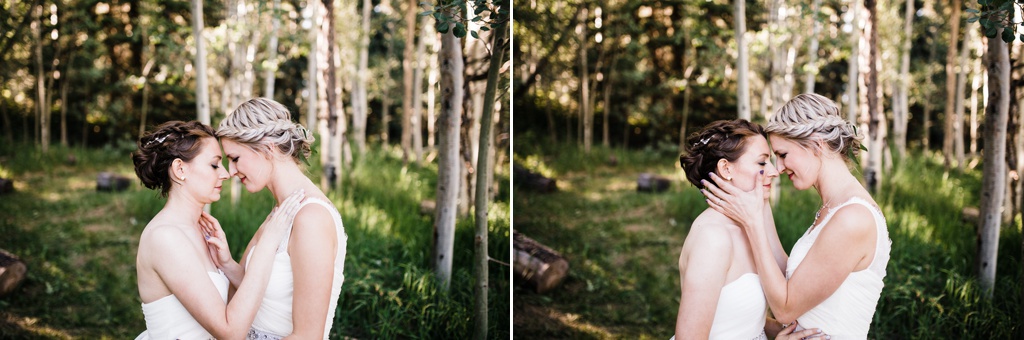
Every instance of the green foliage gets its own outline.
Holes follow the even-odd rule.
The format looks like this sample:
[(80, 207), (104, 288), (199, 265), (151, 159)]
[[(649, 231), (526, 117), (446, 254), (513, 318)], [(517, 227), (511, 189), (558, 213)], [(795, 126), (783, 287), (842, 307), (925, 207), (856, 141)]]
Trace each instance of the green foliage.
[[(679, 301), (677, 258), (691, 221), (707, 207), (700, 193), (686, 182), (672, 155), (596, 147), (588, 156), (570, 144), (534, 143), (533, 137), (517, 138), (516, 163), (559, 180), (559, 193), (537, 194), (514, 186), (514, 229), (562, 253), (570, 263), (569, 277), (557, 290), (542, 296), (516, 286), (514, 300), (517, 335), (528, 337), (588, 338), (665, 338), (672, 333)], [(1021, 219), (1002, 231), (995, 295), (991, 300), (984, 299), (974, 276), (975, 226), (963, 221), (961, 210), (978, 202), (980, 172), (944, 173), (940, 158), (933, 154), (913, 154), (894, 166), (876, 198), (886, 217), (893, 246), (885, 283), (868, 338), (889, 339), (986, 338), (1015, 338), (1019, 322), (1021, 294)], [(773, 211), (782, 244), (788, 250), (812, 222), (815, 211), (821, 203), (814, 190), (797, 191), (783, 179), (779, 201)], [(664, 194), (637, 193), (634, 188), (637, 173), (650, 172), (673, 178), (672, 188)], [(605, 161), (613, 155), (619, 159), (618, 165), (612, 166)]]
[[(422, 16), (432, 16), (435, 20), (435, 30), (445, 35), (450, 29), (454, 35), (459, 38), (465, 37), (467, 33), (467, 24), (471, 22), (480, 24), (479, 31), (488, 31), (499, 27), (499, 23), (509, 21), (509, 9), (507, 1), (485, 0), (456, 0), (452, 1), (439, 1), (439, 5), (433, 5), (427, 2), (421, 2), (420, 6), (432, 8), (418, 14)], [(464, 5), (472, 4), (474, 9), (472, 15), (465, 15)], [(469, 31), (474, 38), (480, 38), (477, 30)]]
[[(967, 19), (968, 23), (978, 22), (982, 27), (985, 36), (991, 39), (995, 39), (997, 35), (1006, 43), (1010, 43), (1017, 39), (1018, 27), (1024, 23), (1018, 22), (1014, 22), (1014, 12), (1024, 9), (1024, 1), (1019, 2), (1014, 0), (977, 0), (982, 9), (967, 8), (966, 11), (969, 15)], [(1021, 34), (1021, 41), (1024, 42), (1024, 34)], [(1001, 27), (1002, 33), (998, 32)]]
[[(64, 149), (57, 146), (46, 156), (28, 146), (0, 144), (0, 176), (15, 179), (17, 192), (0, 198), (0, 210), (12, 212), (0, 220), (0, 235), (4, 235), (2, 247), (24, 258), (29, 265), (29, 277), (18, 293), (0, 300), (0, 333), (16, 337), (132, 338), (145, 328), (136, 287), (134, 262), (138, 237), (147, 222), (162, 208), (165, 201), (155, 192), (136, 185), (124, 193), (95, 193), (95, 173), (110, 170), (134, 179), (127, 152), (98, 149)], [(472, 264), (474, 227), (471, 218), (460, 219), (457, 224), (451, 290), (446, 293), (440, 289), (430, 264), (432, 218), (419, 213), (419, 200), (432, 199), (437, 176), (435, 167), (402, 166), (399, 149), (372, 149), (358, 158), (343, 175), (344, 190), (327, 194), (341, 213), (348, 239), (345, 278), (330, 338), (459, 338), (469, 333), (473, 322), (473, 287)], [(220, 221), (237, 260), (275, 201), (267, 190), (253, 194), (243, 193), (236, 208), (229, 201), (230, 184), (225, 184), (224, 199), (211, 205), (213, 215)], [(490, 269), (489, 332), (492, 338), (508, 338), (510, 289), (509, 268), (492, 262)], [(508, 197), (494, 201), (489, 209), (491, 258), (509, 264), (510, 234)], [(317, 157), (313, 157), (309, 175), (315, 179), (321, 174)], [(66, 154), (77, 154), (77, 166), (63, 164)], [(506, 174), (495, 179), (508, 187), (509, 179)]]

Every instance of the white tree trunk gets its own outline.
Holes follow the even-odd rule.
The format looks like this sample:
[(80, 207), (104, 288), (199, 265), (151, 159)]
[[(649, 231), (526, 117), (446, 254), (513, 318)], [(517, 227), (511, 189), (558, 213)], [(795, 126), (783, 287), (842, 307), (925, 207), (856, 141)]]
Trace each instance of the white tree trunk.
[(49, 115), (50, 109), (47, 104), (45, 79), (46, 77), (43, 66), (42, 45), (43, 45), (42, 26), (43, 5), (38, 5), (35, 10), (36, 14), (34, 15), (32, 25), (35, 38), (34, 51), (36, 62), (36, 108), (39, 119), (39, 129), (40, 143), (43, 153), (47, 153), (49, 144)]
[(271, 11), (272, 29), (269, 39), (267, 50), (268, 50), (267, 67), (264, 71), (264, 92), (263, 96), (270, 99), (274, 98), (276, 74), (278, 66), (278, 36), (280, 29), (280, 0), (273, 0)]
[(369, 112), (367, 91), (369, 71), (368, 68), (368, 52), (370, 41), (370, 24), (371, 10), (373, 6), (371, 0), (362, 0), (362, 16), (359, 47), (359, 53), (358, 68), (351, 98), (352, 102), (352, 114), (353, 140), (359, 153), (365, 152), (366, 148), (366, 125)]
[(412, 132), (412, 144), (416, 162), (422, 164), (423, 160), (422, 124), (423, 92), (423, 84), (424, 66), (423, 59), (426, 52), (426, 40), (432, 38), (429, 34), (429, 20), (427, 16), (420, 17), (421, 29), (421, 35), (417, 42), (414, 67), (413, 90), (413, 97), (412, 101), (413, 107), (410, 125)]
[(858, 105), (859, 97), (859, 85), (858, 85), (860, 74), (859, 66), (860, 62), (859, 58), (860, 52), (861, 31), (860, 4), (859, 0), (851, 0), (849, 8), (853, 11), (852, 20), (852, 30), (850, 39), (851, 43), (851, 57), (849, 58), (848, 75), (848, 79), (846, 91), (847, 119), (851, 124), (856, 124), (859, 111)]
[(428, 70), (427, 105), (427, 118), (426, 122), (427, 128), (427, 143), (428, 149), (433, 150), (436, 143), (435, 138), (436, 130), (435, 126), (436, 120), (436, 110), (435, 106), (436, 100), (436, 95), (435, 90), (438, 86), (438, 52), (440, 45), (437, 40), (437, 34), (433, 29), (433, 25), (427, 25), (427, 31), (430, 33), (424, 35), (429, 41), (431, 46), (430, 50), (431, 52), (428, 58)]
[(902, 158), (906, 155), (906, 138), (909, 115), (910, 57), (913, 29), (913, 20), (915, 12), (914, 5), (914, 0), (907, 0), (905, 5), (904, 22), (901, 50), (901, 58), (899, 76), (896, 82), (896, 87), (893, 100), (893, 127), (894, 139), (899, 157)]
[(973, 158), (977, 156), (978, 146), (977, 142), (979, 101), (978, 94), (981, 90), (983, 81), (986, 77), (985, 72), (982, 68), (982, 62), (981, 58), (975, 58), (973, 70), (970, 104), (971, 105), (970, 118), (970, 153)]
[(745, 1), (734, 1), (734, 26), (738, 52), (737, 69), (737, 98), (738, 118), (751, 120), (749, 81), (748, 52), (744, 36), (746, 29), (745, 6)]
[(990, 105), (986, 107), (985, 142), (982, 184), (980, 199), (979, 240), (977, 267), (979, 280), (987, 298), (991, 298), (995, 280), (1000, 227), (1002, 218), (1001, 210), (1005, 193), (1007, 168), (1005, 160), (1010, 87), (1010, 65), (1007, 46), (998, 36), (994, 39), (988, 39), (987, 62)]
[(579, 115), (581, 120), (583, 145), (585, 154), (590, 152), (592, 140), (592, 117), (590, 107), (590, 82), (587, 50), (588, 42), (588, 9), (584, 8), (581, 12), (582, 17), (580, 21), (579, 56), (580, 75), (579, 82), (580, 95), (579, 108)]
[(413, 152), (411, 144), (412, 142), (412, 129), (410, 125), (413, 108), (413, 67), (415, 56), (414, 56), (417, 1), (415, 0), (408, 1), (404, 19), (406, 25), (405, 44), (402, 61), (403, 69), (403, 85), (404, 91), (403, 102), (402, 125), (401, 144), (403, 152), (403, 163), (408, 162), (409, 158)]
[[(310, 23), (309, 33), (310, 49), (308, 54), (307, 77), (307, 89), (306, 100), (307, 104), (306, 121), (306, 125), (307, 129), (315, 129), (317, 125), (318, 102), (320, 97), (318, 88), (319, 76), (321, 73), (319, 67), (319, 43), (321, 19), (319, 7), (321, 6), (319, 1), (312, 1), (307, 4), (310, 7), (308, 19)], [(320, 138), (323, 138), (322, 133)]]
[(945, 67), (946, 79), (946, 101), (944, 125), (943, 148), (943, 152), (944, 165), (947, 170), (950, 169), (954, 155), (955, 114), (956, 94), (956, 86), (957, 74), (956, 70), (957, 62), (957, 45), (960, 39), (961, 0), (953, 0), (950, 5), (953, 12), (948, 21), (951, 25), (949, 42), (947, 51)]
[(441, 49), (438, 57), (441, 71), (441, 104), (439, 152), (438, 161), (437, 206), (434, 228), (434, 249), (433, 260), (435, 271), (445, 291), (450, 284), (454, 237), (461, 169), (459, 150), (460, 145), (459, 136), (464, 95), (464, 69), (461, 40), (450, 31), (441, 35)]
[(968, 67), (969, 50), (968, 46), (970, 34), (965, 33), (969, 28), (969, 24), (965, 28), (965, 32), (963, 40), (963, 47), (957, 60), (959, 67), (959, 71), (957, 72), (954, 104), (955, 108), (955, 113), (953, 123), (953, 131), (954, 151), (957, 162), (957, 166), (960, 171), (964, 170), (965, 148), (963, 134), (964, 117), (965, 105), (964, 106), (966, 81), (969, 74)]
[(815, 81), (819, 68), (817, 63), (819, 44), (819, 37), (822, 25), (819, 21), (820, 4), (822, 0), (813, 0), (812, 5), (812, 14), (811, 19), (813, 28), (811, 38), (810, 45), (808, 49), (808, 54), (809, 60), (806, 68), (804, 93), (814, 93)]
[(193, 31), (196, 47), (195, 63), (196, 81), (197, 88), (196, 93), (197, 120), (207, 125), (211, 124), (209, 96), (207, 75), (205, 41), (203, 34), (204, 27), (203, 16), (203, 0), (191, 0), (192, 14)]

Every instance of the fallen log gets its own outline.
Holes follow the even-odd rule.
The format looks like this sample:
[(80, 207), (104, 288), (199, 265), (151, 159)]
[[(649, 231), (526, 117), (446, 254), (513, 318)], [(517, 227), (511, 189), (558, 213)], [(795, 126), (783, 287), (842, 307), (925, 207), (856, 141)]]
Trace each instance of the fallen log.
[(513, 168), (513, 181), (517, 186), (538, 192), (547, 193), (557, 191), (557, 185), (556, 180), (547, 178), (540, 174), (534, 173), (525, 168), (514, 163)]
[(641, 173), (637, 180), (637, 192), (662, 192), (667, 190), (670, 186), (671, 181), (667, 178), (653, 174), (647, 173)]
[(514, 233), (514, 273), (517, 281), (538, 293), (542, 294), (551, 290), (559, 285), (565, 278), (568, 272), (569, 264), (559, 253), (519, 233)]
[(96, 191), (121, 191), (125, 190), (129, 187), (130, 181), (127, 177), (121, 176), (117, 174), (109, 172), (100, 172), (97, 177)]
[(0, 248), (0, 296), (4, 296), (14, 291), (20, 283), (24, 280), (27, 271), (27, 267), (23, 261), (16, 256)]
[(4, 178), (0, 178), (0, 194), (5, 194), (12, 193), (14, 190), (13, 184), (13, 180)]

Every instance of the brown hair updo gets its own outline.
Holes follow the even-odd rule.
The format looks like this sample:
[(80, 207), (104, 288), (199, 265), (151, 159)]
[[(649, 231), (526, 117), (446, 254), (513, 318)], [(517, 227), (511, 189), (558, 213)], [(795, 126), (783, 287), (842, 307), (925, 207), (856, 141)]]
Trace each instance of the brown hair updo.
[(308, 158), (311, 152), (310, 144), (315, 140), (311, 133), (303, 126), (292, 121), (291, 115), (286, 107), (276, 101), (266, 98), (253, 98), (241, 104), (224, 119), (220, 123), (217, 133), (218, 138), (228, 139), (246, 146), (255, 151), (267, 152), (276, 147), (285, 155), (292, 157), (298, 163), (301, 158)]
[(716, 171), (719, 160), (723, 159), (732, 162), (739, 158), (745, 150), (746, 144), (746, 137), (755, 136), (766, 136), (762, 127), (743, 119), (723, 120), (712, 122), (700, 130), (690, 135), (684, 148), (684, 153), (680, 157), (680, 165), (685, 172), (688, 180), (697, 187), (702, 189), (701, 179), (710, 181), (709, 173)]
[(138, 141), (138, 150), (131, 154), (136, 174), (146, 188), (153, 189), (160, 189), (162, 196), (166, 197), (171, 187), (171, 181), (169, 171), (171, 163), (176, 159), (180, 159), (185, 162), (191, 161), (199, 152), (202, 145), (199, 141), (203, 138), (215, 136), (211, 127), (196, 121), (183, 122), (179, 121), (169, 121), (158, 126), (153, 130), (142, 136)]

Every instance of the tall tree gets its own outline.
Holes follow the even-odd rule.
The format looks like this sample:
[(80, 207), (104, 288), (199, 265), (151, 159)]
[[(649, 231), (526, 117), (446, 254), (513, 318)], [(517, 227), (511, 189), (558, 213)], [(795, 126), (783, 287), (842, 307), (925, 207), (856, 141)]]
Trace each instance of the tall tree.
[(421, 33), (419, 39), (417, 39), (415, 58), (414, 62), (412, 104), (412, 113), (410, 117), (410, 127), (413, 132), (411, 141), (416, 162), (420, 164), (423, 160), (422, 125), (423, 90), (422, 86), (424, 65), (423, 60), (426, 54), (426, 40), (430, 39), (429, 19), (426, 15), (420, 18)]
[(494, 109), (495, 96), (501, 66), (505, 60), (504, 56), (506, 43), (504, 38), (507, 30), (507, 21), (503, 19), (493, 31), (492, 36), (492, 55), (490, 59), (483, 106), (481, 125), (479, 155), (477, 159), (475, 210), (476, 235), (474, 239), (475, 257), (474, 261), (475, 267), (476, 284), (474, 288), (476, 298), (475, 309), (476, 322), (474, 329), (474, 339), (487, 339), (488, 271), (488, 223), (489, 179), (492, 169), (488, 166), (489, 158), (488, 154), (493, 140), (491, 136), (492, 120)]
[(910, 66), (911, 58), (910, 59), (913, 30), (913, 22), (915, 11), (914, 0), (906, 0), (904, 8), (903, 36), (901, 36), (900, 65), (899, 75), (896, 80), (896, 85), (893, 92), (893, 137), (899, 157), (905, 157), (906, 151), (907, 127), (909, 119)]
[(954, 103), (955, 111), (953, 122), (953, 130), (954, 152), (957, 163), (957, 168), (962, 172), (964, 168), (965, 154), (965, 145), (963, 135), (964, 116), (965, 106), (964, 104), (966, 92), (965, 94), (966, 81), (969, 74), (968, 61), (970, 48), (968, 44), (970, 35), (966, 33), (971, 29), (968, 23), (964, 28), (965, 32), (963, 42), (963, 46), (957, 59), (958, 69), (956, 80), (955, 97)]
[(588, 45), (588, 20), (589, 16), (588, 9), (584, 8), (582, 11), (579, 29), (580, 34), (579, 39), (579, 57), (580, 73), (579, 82), (580, 98), (578, 108), (583, 130), (581, 136), (583, 140), (584, 153), (589, 153), (592, 141), (592, 129), (593, 119), (591, 107), (590, 90), (590, 80), (587, 51)]
[(951, 7), (952, 12), (949, 18), (950, 28), (950, 38), (946, 58), (946, 102), (944, 122), (943, 153), (944, 165), (947, 170), (950, 169), (954, 152), (955, 116), (957, 68), (957, 46), (959, 42), (961, 14), (961, 9), (962, 5), (961, 0), (952, 0)]
[[(452, 259), (454, 244), (454, 233), (457, 210), (461, 167), (459, 153), (460, 139), (459, 135), (464, 97), (464, 63), (462, 53), (462, 41), (454, 35), (453, 30), (441, 34), (441, 48), (439, 53), (441, 96), (441, 111), (439, 119), (438, 175), (436, 203), (437, 207), (434, 228), (434, 244), (433, 261), (436, 274), (444, 290), (448, 290), (450, 283)], [(451, 17), (457, 16), (455, 9), (449, 9), (447, 14)]]
[[(318, 81), (320, 73), (319, 68), (320, 59), (319, 57), (320, 43), (318, 42), (320, 35), (321, 18), (319, 12), (320, 5), (318, 1), (310, 1), (308, 4), (310, 10), (306, 12), (309, 16), (309, 30), (308, 37), (310, 41), (310, 47), (307, 59), (307, 106), (306, 127), (309, 129), (315, 129), (317, 125), (317, 118), (319, 98)], [(322, 140), (323, 135), (319, 136)]]
[(737, 46), (738, 57), (737, 62), (737, 99), (738, 117), (742, 119), (751, 120), (749, 81), (748, 50), (744, 36), (746, 32), (746, 18), (745, 1), (734, 1), (734, 27)]
[(868, 17), (867, 25), (865, 31), (869, 38), (868, 75), (866, 81), (867, 108), (869, 113), (868, 126), (868, 136), (871, 147), (865, 169), (864, 176), (868, 189), (875, 193), (879, 192), (882, 180), (882, 157), (884, 153), (885, 125), (885, 118), (880, 111), (878, 79), (878, 53), (877, 0), (865, 0), (865, 5)]
[(804, 93), (814, 93), (815, 85), (815, 81), (819, 68), (817, 64), (819, 44), (819, 37), (821, 29), (821, 25), (819, 16), (821, 3), (821, 0), (813, 0), (811, 8), (812, 12), (811, 18), (812, 30), (812, 34), (810, 38), (810, 44), (808, 48), (808, 57), (810, 58), (805, 69), (805, 82)]
[(197, 120), (208, 125), (211, 123), (206, 61), (206, 44), (203, 35), (204, 24), (203, 19), (203, 0), (191, 0), (193, 35), (196, 46), (195, 62), (196, 80), (196, 98)]
[(341, 161), (340, 118), (338, 100), (337, 64), (335, 38), (336, 34), (336, 20), (334, 8), (334, 0), (323, 0), (323, 23), (321, 27), (321, 36), (324, 43), (320, 49), (326, 63), (322, 73), (324, 101), (319, 104), (320, 108), (319, 118), (320, 122), (322, 152), (324, 170), (321, 180), (321, 186), (325, 191), (335, 187), (340, 180), (342, 168)]
[(847, 120), (852, 124), (856, 124), (859, 110), (858, 106), (859, 88), (858, 84), (860, 76), (859, 64), (861, 34), (860, 2), (857, 0), (851, 0), (849, 8), (853, 11), (851, 24), (852, 28), (850, 37), (851, 47), (848, 70), (846, 91), (847, 107)]
[(416, 18), (417, 0), (408, 0), (405, 15), (406, 30), (405, 33), (405, 43), (402, 62), (403, 68), (403, 82), (404, 90), (403, 103), (402, 126), (401, 145), (403, 152), (403, 162), (408, 162), (409, 158), (412, 154), (412, 135), (411, 118), (413, 109), (413, 105), (412, 101), (413, 95), (414, 62), (415, 58), (414, 53), (416, 29)]
[(46, 95), (47, 88), (45, 82), (46, 77), (43, 65), (43, 44), (42, 27), (43, 5), (41, 4), (36, 8), (32, 25), (35, 40), (34, 48), (34, 52), (36, 68), (36, 114), (38, 122), (38, 128), (39, 140), (43, 153), (48, 152), (49, 140), (49, 115), (50, 109), (47, 104)]
[(279, 34), (281, 22), (280, 16), (282, 15), (281, 8), (281, 0), (273, 0), (272, 4), (271, 13), (272, 29), (269, 38), (267, 50), (268, 53), (266, 67), (264, 71), (264, 92), (263, 96), (267, 98), (273, 99), (275, 90), (276, 72), (278, 68), (278, 54)]
[[(984, 154), (979, 223), (978, 230), (978, 256), (976, 264), (979, 280), (987, 298), (991, 298), (995, 281), (1000, 227), (1002, 218), (1001, 210), (1005, 193), (1007, 169), (1005, 157), (1008, 114), (1010, 102), (1010, 64), (1007, 44), (998, 37), (989, 37), (985, 58), (988, 72), (989, 102), (985, 113)], [(1001, 35), (1003, 28), (999, 27), (997, 36)]]
[(362, 0), (362, 16), (359, 45), (359, 53), (358, 68), (353, 88), (352, 99), (352, 115), (353, 139), (355, 143), (357, 151), (361, 153), (365, 152), (366, 146), (366, 126), (369, 113), (367, 90), (367, 84), (369, 72), (368, 63), (369, 57), (370, 33), (370, 26), (371, 10), (373, 6), (371, 0)]

